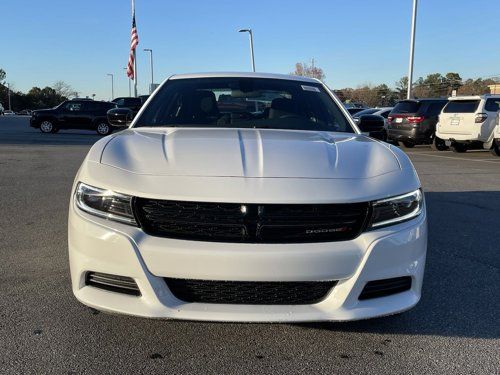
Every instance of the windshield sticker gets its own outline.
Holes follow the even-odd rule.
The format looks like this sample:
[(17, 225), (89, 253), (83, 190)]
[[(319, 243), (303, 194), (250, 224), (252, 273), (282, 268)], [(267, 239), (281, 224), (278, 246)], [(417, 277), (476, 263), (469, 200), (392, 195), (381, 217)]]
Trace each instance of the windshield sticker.
[(302, 89), (306, 91), (320, 92), (319, 88), (313, 86), (301, 85)]

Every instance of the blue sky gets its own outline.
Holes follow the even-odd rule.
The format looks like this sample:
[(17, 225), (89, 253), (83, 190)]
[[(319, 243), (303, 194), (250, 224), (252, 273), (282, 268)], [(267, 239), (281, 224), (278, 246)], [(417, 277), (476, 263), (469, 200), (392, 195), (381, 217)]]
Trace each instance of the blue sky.
[[(393, 83), (407, 73), (412, 0), (255, 0), (251, 1), (223, 0), (136, 0), (137, 23), (140, 40), (138, 48), (139, 92), (146, 93), (150, 77), (148, 56), (142, 48), (154, 49), (155, 77), (158, 82), (174, 73), (229, 70), (234, 71), (250, 70), (248, 36), (235, 32), (238, 28), (251, 27), (254, 31), (256, 71), (287, 73), (293, 71), (295, 62), (307, 62), (314, 57), (317, 65), (325, 69), (327, 85), (336, 88), (366, 84)], [(106, 73), (115, 73), (115, 96), (128, 95), (128, 84), (123, 68), (127, 64), (131, 22), (129, 0), (87, 0), (83, 1), (45, 0), (2, 0), (3, 35), (0, 65), (8, 74), (7, 80), (18, 90), (25, 91), (34, 86), (44, 87), (62, 79), (67, 82), (83, 95), (97, 94), (97, 98), (110, 99), (110, 80)], [(495, 44), (500, 33), (500, 24), (497, 16), (500, 10), (500, 0), (420, 0), (417, 27), (415, 70), (416, 77), (435, 72), (457, 71), (465, 78), (500, 75), (500, 50)]]

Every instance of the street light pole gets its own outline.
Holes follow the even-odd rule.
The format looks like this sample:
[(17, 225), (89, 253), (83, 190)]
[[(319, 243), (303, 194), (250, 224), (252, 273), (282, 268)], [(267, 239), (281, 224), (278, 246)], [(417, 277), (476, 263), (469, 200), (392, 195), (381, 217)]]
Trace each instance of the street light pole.
[(151, 94), (154, 82), (154, 78), (153, 61), (153, 50), (151, 49), (144, 49), (145, 52), (149, 52), (150, 54), (150, 61), (151, 75), (151, 79), (150, 94)]
[(114, 98), (114, 75), (111, 73), (106, 74), (111, 77), (111, 100), (115, 99)]
[(415, 38), (416, 26), (417, 8), (417, 4), (418, 0), (413, 0), (413, 6), (412, 23), (411, 27), (410, 50), (409, 65), (408, 76), (407, 99), (410, 99), (412, 96), (413, 74), (414, 54), (414, 48)]
[(254, 52), (253, 39), (253, 34), (252, 29), (241, 29), (237, 31), (240, 32), (248, 32), (249, 36), (250, 44), (250, 49), (252, 68), (253, 72), (255, 72), (256, 71), (255, 66)]
[[(129, 97), (131, 97), (131, 80), (127, 75), (128, 83), (128, 87)], [(127, 67), (122, 68), (126, 71), (127, 71)]]
[(10, 83), (7, 83), (8, 91), (8, 106), (10, 112), (11, 109), (11, 96)]

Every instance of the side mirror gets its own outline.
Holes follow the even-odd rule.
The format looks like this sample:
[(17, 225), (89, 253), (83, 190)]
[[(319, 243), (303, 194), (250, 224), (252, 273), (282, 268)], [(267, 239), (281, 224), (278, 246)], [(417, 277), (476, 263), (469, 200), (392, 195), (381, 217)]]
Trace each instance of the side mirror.
[(131, 123), (133, 119), (133, 113), (131, 109), (127, 108), (112, 108), (107, 113), (107, 117), (108, 121), (112, 126), (119, 127), (128, 127)]
[(382, 140), (386, 139), (385, 138), (385, 121), (383, 117), (378, 115), (361, 115), (357, 123), (358, 128), (365, 134), (370, 136), (370, 137)]

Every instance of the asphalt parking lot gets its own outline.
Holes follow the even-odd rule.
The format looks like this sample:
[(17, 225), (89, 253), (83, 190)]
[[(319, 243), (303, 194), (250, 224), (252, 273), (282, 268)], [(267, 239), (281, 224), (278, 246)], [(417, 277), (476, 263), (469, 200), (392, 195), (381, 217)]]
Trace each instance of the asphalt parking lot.
[(231, 324), (154, 320), (105, 314), (90, 310), (76, 301), (71, 292), (67, 251), (67, 209), (72, 181), (80, 164), (89, 148), (99, 137), (92, 132), (62, 131), (57, 134), (44, 134), (27, 126), (27, 119), (2, 117), (0, 125), (0, 373), (275, 373), (422, 373), (487, 374), (500, 373), (500, 229), (500, 160), (485, 152), (452, 153), (431, 151), (428, 146), (407, 150), (418, 171), (425, 190), (429, 214), (430, 235), (423, 298), (415, 308), (401, 315), (364, 321), (344, 323), (272, 324)]

